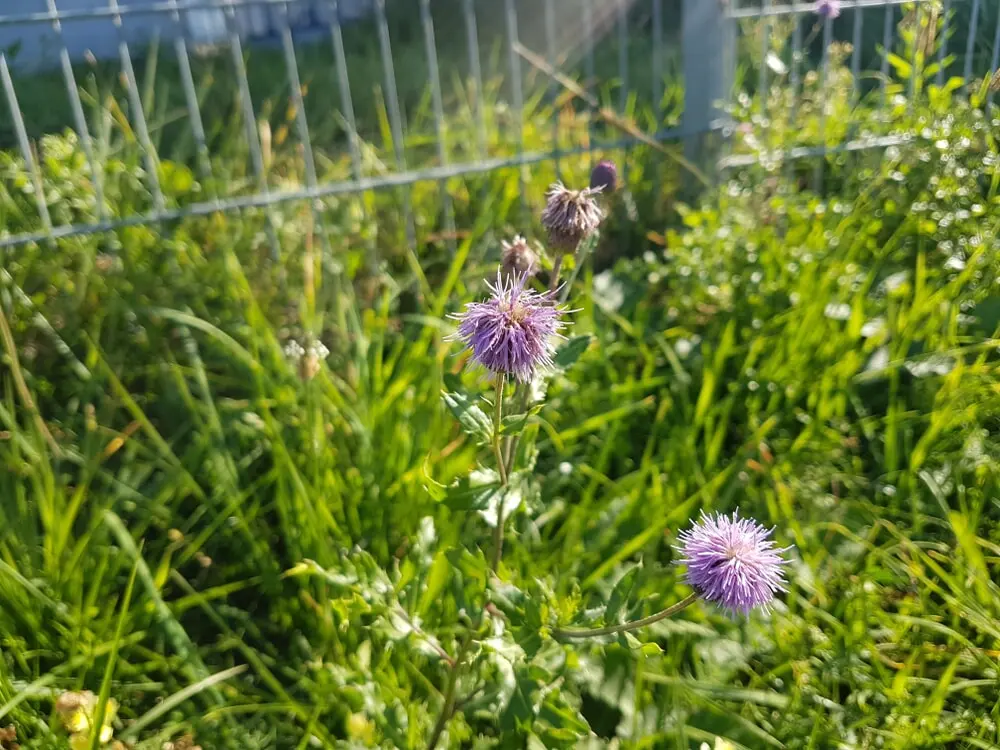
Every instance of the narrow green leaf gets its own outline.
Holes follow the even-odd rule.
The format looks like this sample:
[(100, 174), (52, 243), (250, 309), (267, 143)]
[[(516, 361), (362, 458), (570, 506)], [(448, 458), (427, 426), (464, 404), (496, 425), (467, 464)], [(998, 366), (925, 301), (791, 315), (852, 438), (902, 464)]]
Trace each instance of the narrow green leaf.
[(642, 564), (636, 564), (622, 576), (612, 589), (605, 612), (605, 622), (609, 624), (617, 624), (623, 608), (631, 596)]
[(421, 615), (425, 614), (436, 601), (444, 589), (448, 581), (448, 575), (452, 567), (444, 549), (437, 552), (431, 565), (417, 611)]
[(247, 669), (247, 665), (243, 664), (221, 671), (188, 686), (176, 692), (157, 704), (131, 724), (122, 735), (123, 739), (136, 738), (142, 729), (143, 729), (161, 716), (167, 713), (194, 695), (209, 687), (239, 675)]
[(912, 64), (894, 53), (888, 53), (886, 56), (889, 62), (893, 67), (895, 69), (898, 76), (903, 79), (909, 79), (912, 74)]
[(133, 564), (117, 620), (111, 651), (109, 655), (101, 685), (98, 701), (94, 713), (89, 744), (90, 750), (96, 750), (102, 743), (101, 735), (107, 713), (107, 707), (110, 700), (111, 684), (113, 679), (120, 647), (124, 634), (125, 625), (127, 620), (133, 592), (141, 557), (138, 557)]
[(524, 413), (508, 415), (502, 418), (501, 427), (502, 433), (506, 435), (513, 435), (521, 433), (529, 422), (530, 418), (536, 414), (542, 409), (540, 404), (533, 407)]

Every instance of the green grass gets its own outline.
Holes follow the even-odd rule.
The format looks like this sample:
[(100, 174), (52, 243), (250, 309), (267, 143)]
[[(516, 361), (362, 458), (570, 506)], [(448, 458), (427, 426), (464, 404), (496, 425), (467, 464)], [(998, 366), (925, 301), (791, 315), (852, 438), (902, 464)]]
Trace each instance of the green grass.
[[(996, 344), (1000, 325), (996, 113), (922, 84), (920, 97), (877, 117), (878, 93), (854, 107), (842, 86), (831, 93), (831, 106), (863, 127), (913, 134), (913, 141), (891, 151), (834, 155), (825, 162), (825, 194), (807, 191), (815, 164), (738, 170), (686, 207), (677, 200), (690, 178), (670, 159), (639, 146), (626, 155), (637, 220), (622, 197), (613, 207), (598, 253), (573, 290), (573, 332), (594, 337), (576, 365), (551, 380), (545, 407), (524, 437), (539, 450), (524, 505), (512, 520), (495, 604), (506, 613), (506, 628), (471, 648), (471, 666), (456, 685), (462, 711), (448, 725), (448, 746), (689, 748), (720, 735), (745, 748), (991, 748), (999, 746), (1000, 590), (1000, 398)], [(449, 681), (442, 650), (454, 657), (482, 600), (492, 533), (453, 481), (467, 475), (481, 454), (440, 400), (443, 386), (485, 390), (477, 375), (463, 372), (445, 315), (482, 293), (503, 236), (538, 231), (536, 217), (554, 166), (515, 170), (450, 181), (458, 236), (448, 243), (439, 186), (420, 183), (410, 193), (419, 242), (407, 246), (399, 190), (332, 199), (316, 210), (289, 202), (270, 212), (283, 255), (272, 264), (264, 213), (224, 214), (16, 248), (5, 255), (0, 284), (0, 724), (14, 723), (22, 748), (67, 748), (53, 705), (64, 690), (87, 690), (120, 704), (114, 736), (150, 749), (188, 733), (208, 748), (425, 747)], [(599, 621), (616, 581), (641, 560), (628, 608), (641, 616), (685, 595), (671, 543), (699, 512), (737, 507), (767, 524), (792, 551), (791, 587), (772, 614), (737, 622), (699, 605), (626, 641), (558, 645), (546, 635), (551, 624)], [(149, 206), (140, 153), (113, 105), (121, 91), (94, 97), (108, 206), (121, 216)], [(240, 123), (229, 120), (213, 155), (217, 183), (199, 181), (183, 150), (160, 153), (171, 205), (214, 191), (249, 191)], [(65, 136), (48, 136), (43, 178), (58, 220), (90, 220), (96, 212), (80, 148)], [(527, 148), (549, 149), (556, 114), (564, 144), (586, 144), (589, 118), (534, 92), (524, 122)], [(3, 153), (0, 215), (8, 233), (38, 228), (18, 157)], [(285, 343), (314, 336), (332, 351), (311, 378), (283, 354)], [(476, 132), (462, 84), (447, 95), (456, 149)], [(494, 83), (486, 99), (491, 147), (509, 153), (501, 85)], [(769, 149), (792, 125), (778, 120), (742, 133), (737, 151)], [(292, 144), (274, 148), (270, 179), (298, 183), (303, 168)], [(347, 174), (347, 156), (333, 145), (319, 148), (324, 179)], [(408, 148), (423, 154), (432, 125), (425, 114), (411, 117)], [(803, 141), (819, 139), (811, 88), (799, 112)], [(365, 143), (372, 170), (392, 153), (392, 143), (378, 135)], [(588, 156), (560, 162), (572, 185), (586, 180)], [(824, 137), (848, 127), (839, 116)]]

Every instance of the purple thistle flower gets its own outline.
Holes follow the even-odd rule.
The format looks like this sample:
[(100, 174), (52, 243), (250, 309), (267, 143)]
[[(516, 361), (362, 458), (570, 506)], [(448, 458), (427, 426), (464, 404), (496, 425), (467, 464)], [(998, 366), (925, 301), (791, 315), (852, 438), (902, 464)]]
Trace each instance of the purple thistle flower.
[(782, 568), (788, 561), (779, 554), (791, 548), (778, 549), (769, 538), (773, 530), (766, 529), (754, 520), (739, 518), (735, 511), (731, 517), (705, 514), (689, 529), (679, 534), (681, 562), (687, 565), (686, 581), (705, 599), (733, 612), (746, 615), (754, 608), (760, 606), (766, 611), (777, 592), (787, 590)]
[(467, 304), (465, 312), (450, 316), (459, 321), (458, 332), (450, 338), (462, 341), (471, 352), (474, 361), (492, 373), (510, 376), (523, 383), (529, 382), (537, 370), (553, 367), (552, 356), (555, 350), (553, 339), (562, 337), (559, 332), (566, 324), (562, 319), (566, 309), (555, 304), (556, 290), (540, 293), (526, 288), (527, 275), (505, 276), (498, 271), (496, 284), (488, 284), (492, 296), (484, 302)]
[(816, 4), (815, 11), (820, 18), (828, 19), (835, 19), (839, 17), (841, 13), (841, 0), (819, 0)]
[(596, 231), (605, 215), (595, 199), (601, 190), (588, 188), (576, 191), (567, 189), (560, 181), (551, 185), (546, 195), (546, 205), (542, 213), (541, 222), (548, 233), (549, 241), (554, 249), (567, 253), (573, 252), (584, 238)]

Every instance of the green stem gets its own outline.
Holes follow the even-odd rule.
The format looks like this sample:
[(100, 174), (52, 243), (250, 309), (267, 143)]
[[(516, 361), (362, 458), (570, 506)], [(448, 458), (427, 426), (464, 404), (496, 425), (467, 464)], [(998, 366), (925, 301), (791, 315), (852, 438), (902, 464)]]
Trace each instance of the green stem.
[[(513, 395), (514, 401), (513, 414), (519, 414), (524, 413), (529, 407), (529, 397), (531, 388), (530, 384), (517, 383)], [(517, 449), (519, 445), (521, 437), (521, 431), (516, 434), (508, 436), (505, 441), (504, 448), (504, 457), (508, 474), (512, 473)]]
[(557, 639), (575, 639), (617, 634), (636, 630), (655, 623), (673, 615), (697, 601), (700, 596), (696, 593), (692, 593), (679, 602), (657, 613), (641, 619), (617, 625), (613, 625), (600, 628), (586, 629), (553, 629), (553, 636)]
[(497, 381), (495, 403), (493, 437), (492, 443), (501, 484), (501, 491), (498, 503), (496, 524), (493, 537), (494, 550), (491, 569), (496, 572), (502, 557), (502, 553), (505, 521), (504, 516), (505, 491), (508, 484), (508, 475), (506, 465), (501, 445), (502, 411), (503, 392), (506, 382), (506, 375), (499, 375)]
[(561, 269), (564, 256), (561, 252), (556, 258), (554, 262), (550, 278), (549, 289), (550, 292), (554, 292), (558, 288)]
[(581, 269), (599, 239), (599, 230), (595, 230), (592, 234), (584, 238), (578, 245), (574, 253), (575, 262), (569, 278), (563, 288), (559, 300), (559, 304), (565, 304)]
[(498, 472), (500, 476), (501, 485), (505, 487), (508, 483), (506, 467), (501, 448), (502, 410), (503, 392), (506, 380), (506, 375), (499, 375), (497, 380), (494, 413), (494, 420), (492, 442), (492, 446), (498, 466)]
[(465, 655), (471, 642), (471, 637), (467, 636), (463, 642), (455, 658), (450, 667), (447, 684), (444, 696), (444, 701), (441, 712), (434, 726), (428, 745), (428, 750), (435, 750), (446, 725), (454, 712), (458, 679)]

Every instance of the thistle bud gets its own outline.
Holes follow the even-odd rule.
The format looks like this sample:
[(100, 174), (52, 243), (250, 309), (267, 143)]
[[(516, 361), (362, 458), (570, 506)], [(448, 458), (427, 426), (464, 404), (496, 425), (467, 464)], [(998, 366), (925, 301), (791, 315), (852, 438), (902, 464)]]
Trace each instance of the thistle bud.
[(615, 191), (617, 187), (617, 168), (614, 162), (610, 160), (602, 160), (593, 168), (590, 178), (590, 188), (593, 190), (600, 190), (602, 195), (609, 195)]
[(501, 263), (502, 270), (505, 276), (529, 277), (537, 273), (539, 266), (539, 259), (537, 254), (530, 246), (523, 236), (517, 234), (512, 241), (502, 241), (503, 253)]
[(554, 250), (570, 253), (574, 251), (582, 240), (596, 231), (604, 217), (603, 212), (594, 197), (601, 191), (588, 188), (576, 191), (570, 190), (558, 181), (550, 187), (546, 195), (547, 202), (541, 218), (542, 224), (548, 233), (549, 242)]

